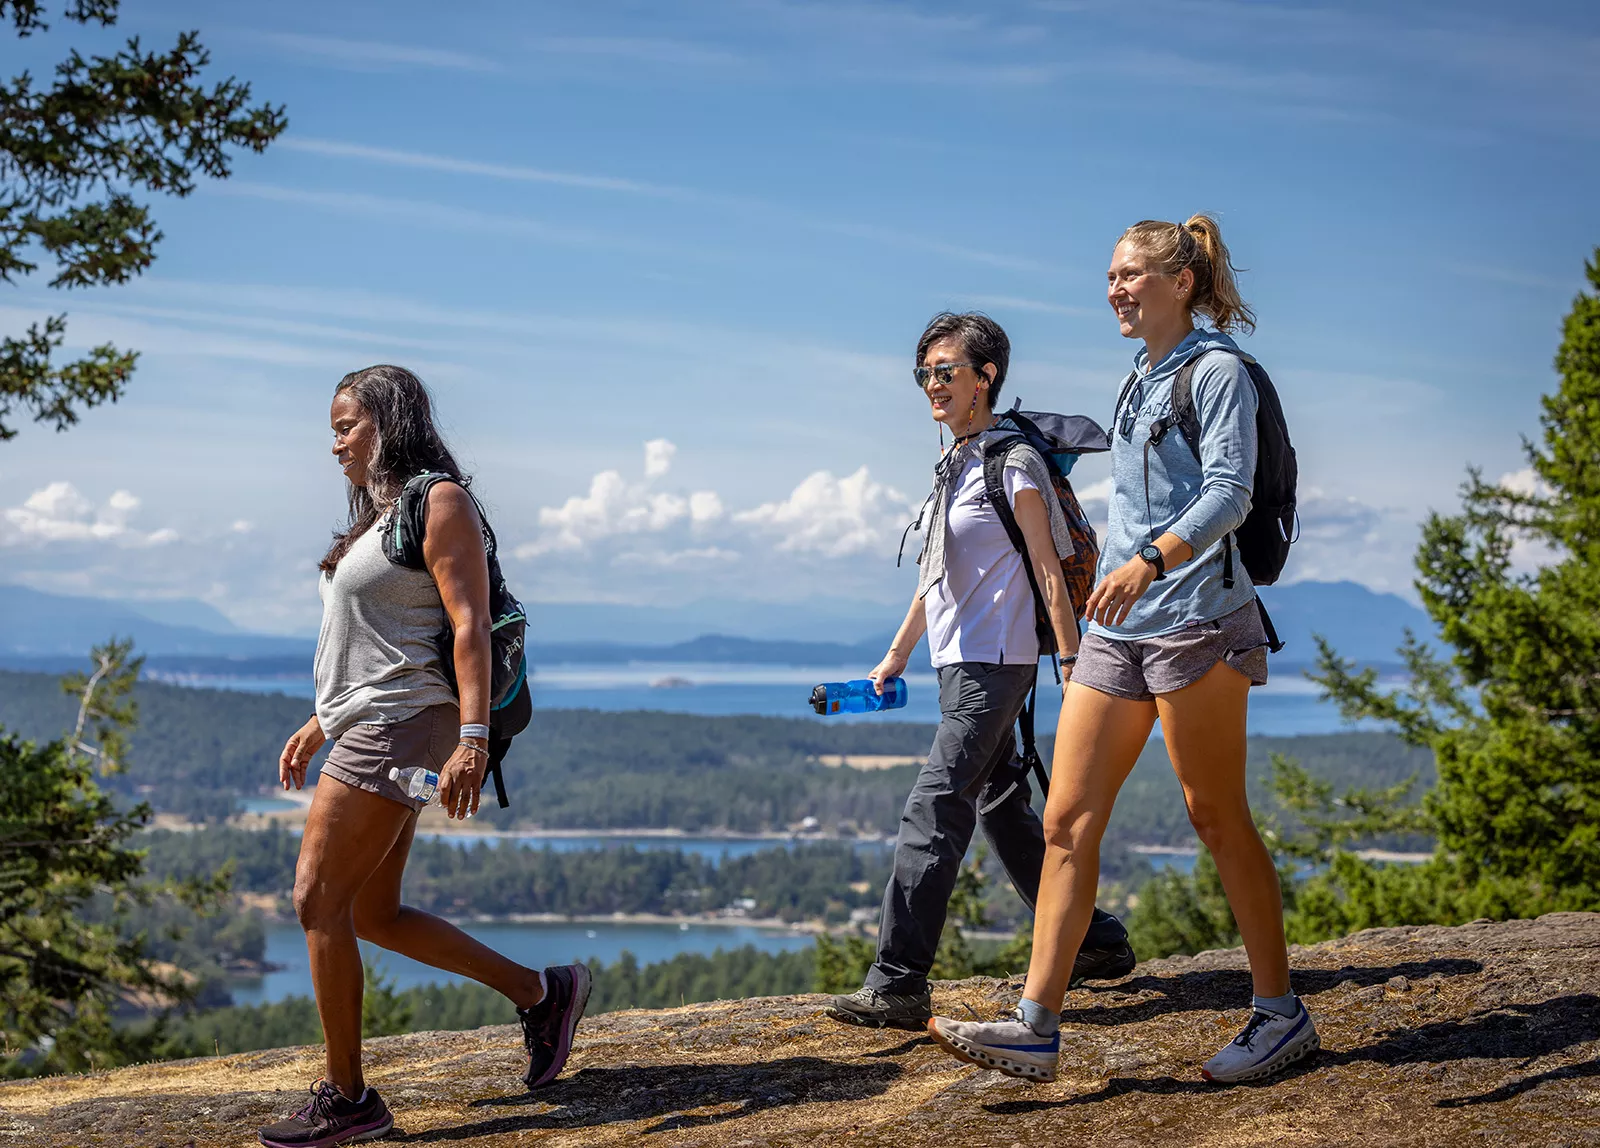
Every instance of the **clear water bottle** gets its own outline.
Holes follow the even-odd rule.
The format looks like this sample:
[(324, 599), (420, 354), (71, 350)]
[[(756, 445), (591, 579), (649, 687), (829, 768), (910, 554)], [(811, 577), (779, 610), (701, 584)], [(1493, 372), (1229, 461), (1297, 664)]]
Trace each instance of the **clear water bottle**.
[(427, 803), (433, 800), (437, 792), (439, 777), (437, 773), (420, 766), (403, 769), (391, 768), (388, 777), (394, 781), (413, 799)]
[(861, 679), (840, 683), (825, 683), (817, 685), (811, 694), (810, 703), (816, 713), (825, 715), (841, 713), (867, 713), (900, 708), (906, 705), (908, 695), (907, 686), (903, 678), (893, 677), (883, 680), (883, 690), (880, 695), (870, 679)]

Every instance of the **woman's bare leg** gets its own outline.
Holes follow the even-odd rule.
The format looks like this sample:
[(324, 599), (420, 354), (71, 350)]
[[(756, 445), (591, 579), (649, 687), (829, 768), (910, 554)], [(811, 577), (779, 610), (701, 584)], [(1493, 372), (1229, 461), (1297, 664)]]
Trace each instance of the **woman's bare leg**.
[(354, 905), (354, 926), (359, 937), (438, 969), (469, 977), (505, 995), (519, 1008), (530, 1008), (544, 996), (538, 972), (508, 959), (441, 918), (400, 903), (403, 873), (416, 828), (416, 815), (412, 812), (389, 852), (358, 893)]
[(1277, 997), (1290, 991), (1288, 955), (1284, 936), (1281, 893), (1274, 864), (1258, 833), (1248, 806), (1245, 775), (1248, 678), (1221, 662), (1197, 682), (1179, 691), (1158, 697), (1157, 704), (1168, 754), (1180, 782), (1194, 830), (1214, 859), (1249, 958), (1256, 996)]
[(1147, 742), (1156, 716), (1155, 703), (1124, 700), (1073, 682), (1066, 692), (1057, 730), (1050, 790), (1045, 813), (1046, 852), (1035, 916), (1032, 957), (1023, 997), (1057, 1013), (1061, 1010), (1077, 953), (1088, 928), (1097, 894), (1100, 843), (1117, 794)]
[(352, 911), (358, 892), (385, 858), (412, 815), (408, 807), (324, 775), (319, 780), (303, 834), (297, 868), (294, 895), (295, 911), (306, 932), (312, 980), (326, 1045), (326, 1079), (351, 1099), (359, 1099), (364, 1087), (361, 1053), (363, 970)]

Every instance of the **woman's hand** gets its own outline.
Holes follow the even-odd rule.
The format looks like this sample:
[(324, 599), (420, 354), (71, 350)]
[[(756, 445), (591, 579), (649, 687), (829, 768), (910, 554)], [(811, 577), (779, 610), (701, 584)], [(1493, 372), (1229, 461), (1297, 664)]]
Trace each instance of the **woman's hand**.
[(1155, 579), (1155, 566), (1136, 555), (1122, 566), (1108, 574), (1091, 593), (1086, 604), (1086, 616), (1107, 627), (1119, 626), (1125, 620), (1133, 605), (1146, 591)]
[(879, 664), (867, 676), (874, 684), (876, 691), (880, 696), (883, 692), (884, 684), (888, 679), (902, 676), (909, 661), (909, 655), (897, 653), (892, 647)]
[(280, 783), (284, 789), (302, 789), (310, 760), (325, 743), (326, 739), (317, 717), (314, 713), (305, 724), (289, 738), (280, 757)]
[(438, 792), (440, 804), (450, 818), (464, 820), (474, 815), (478, 811), (481, 788), (486, 774), (488, 762), (488, 750), (474, 739), (458, 746), (441, 771)]

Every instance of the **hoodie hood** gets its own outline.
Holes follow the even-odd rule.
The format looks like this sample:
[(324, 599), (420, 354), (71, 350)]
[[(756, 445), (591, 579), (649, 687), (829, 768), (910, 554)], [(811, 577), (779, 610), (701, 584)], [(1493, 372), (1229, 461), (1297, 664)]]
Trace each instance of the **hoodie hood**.
[[(1153, 380), (1174, 374), (1185, 363), (1209, 350), (1222, 349), (1239, 352), (1238, 344), (1227, 334), (1216, 330), (1196, 327), (1146, 376)], [(1134, 367), (1140, 375), (1145, 375), (1148, 365), (1148, 350), (1142, 345), (1134, 355)]]

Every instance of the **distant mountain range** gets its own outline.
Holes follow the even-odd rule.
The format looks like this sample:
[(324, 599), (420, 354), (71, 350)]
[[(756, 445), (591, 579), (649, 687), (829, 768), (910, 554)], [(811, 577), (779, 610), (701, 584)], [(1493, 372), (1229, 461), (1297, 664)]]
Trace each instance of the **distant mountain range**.
[[(592, 604), (533, 606), (530, 658), (535, 665), (665, 663), (783, 664), (833, 667), (876, 664), (890, 640), (898, 610), (866, 604), (821, 602), (775, 606), (746, 601), (719, 604), (720, 616), (712, 617), (711, 603), (674, 610)], [(133, 637), (152, 669), (184, 673), (303, 677), (308, 672), (315, 644), (311, 639), (243, 633), (215, 608), (195, 600), (138, 601), (64, 596), (0, 584), (0, 665), (54, 671), (77, 666), (89, 648), (113, 635)], [(1352, 582), (1305, 582), (1261, 591), (1279, 633), (1288, 645), (1275, 665), (1309, 665), (1315, 658), (1314, 632), (1328, 636), (1342, 655), (1365, 664), (1392, 665), (1406, 628), (1430, 637), (1435, 629), (1423, 611), (1395, 595), (1378, 593)], [(696, 624), (746, 622), (755, 636), (731, 636), (722, 629), (685, 638), (662, 638)], [(770, 635), (781, 620), (788, 623), (787, 633), (866, 634), (864, 640), (795, 640)], [(806, 620), (826, 620), (813, 628)]]
[(63, 596), (14, 585), (0, 586), (0, 654), (10, 659), (48, 660), (65, 657), (80, 658), (94, 645), (114, 636), (134, 638), (141, 653), (167, 655), (198, 655), (232, 659), (308, 656), (315, 643), (305, 639), (244, 633), (212, 606), (193, 600), (164, 600), (142, 601)]

